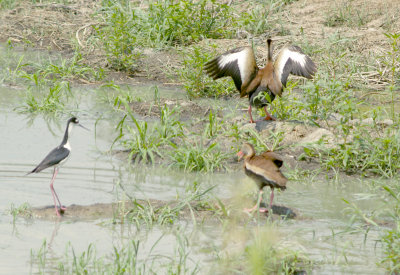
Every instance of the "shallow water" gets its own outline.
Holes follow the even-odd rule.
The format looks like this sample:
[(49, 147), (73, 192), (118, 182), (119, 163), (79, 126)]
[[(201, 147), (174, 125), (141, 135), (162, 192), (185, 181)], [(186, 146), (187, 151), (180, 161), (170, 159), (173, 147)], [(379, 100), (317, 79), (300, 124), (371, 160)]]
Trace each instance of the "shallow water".
[[(37, 253), (45, 239), (49, 248), (49, 257), (55, 260), (62, 258), (67, 244), (70, 243), (78, 254), (86, 250), (89, 244), (94, 244), (99, 255), (111, 254), (114, 245), (123, 243), (128, 238), (142, 241), (144, 255), (171, 255), (175, 250), (176, 236), (165, 229), (158, 228), (139, 234), (135, 231), (130, 235), (122, 234), (124, 227), (112, 226), (108, 220), (85, 221), (77, 220), (47, 220), (18, 218), (13, 224), (13, 218), (7, 211), (13, 203), (16, 207), (27, 202), (33, 207), (51, 206), (53, 203), (49, 187), (52, 171), (48, 169), (38, 174), (24, 175), (35, 167), (49, 151), (60, 143), (63, 135), (67, 115), (62, 118), (48, 121), (39, 116), (33, 119), (26, 115), (16, 113), (13, 109), (19, 105), (23, 91), (2, 87), (0, 93), (0, 173), (1, 192), (0, 197), (0, 237), (2, 241), (0, 245), (0, 274), (25, 274), (38, 271), (35, 267), (31, 270), (30, 254), (31, 249)], [(173, 200), (183, 194), (186, 187), (196, 181), (203, 186), (217, 186), (213, 193), (221, 199), (228, 199), (235, 196), (235, 190), (244, 182), (249, 182), (241, 171), (222, 174), (203, 175), (194, 173), (188, 174), (157, 167), (138, 167), (127, 165), (125, 161), (106, 153), (115, 137), (115, 126), (119, 118), (103, 113), (104, 109), (93, 90), (87, 87), (78, 94), (79, 109), (84, 111), (78, 112), (81, 123), (92, 130), (88, 132), (77, 126), (71, 138), (72, 154), (68, 162), (61, 168), (55, 183), (55, 188), (63, 204), (67, 206), (72, 204), (89, 205), (96, 203), (110, 203), (122, 198), (116, 185), (120, 182), (131, 196), (141, 199)], [(311, 259), (317, 263), (315, 274), (349, 273), (358, 274), (376, 274), (384, 272), (375, 265), (376, 258), (380, 256), (380, 246), (374, 243), (379, 236), (379, 232), (372, 230), (368, 233), (366, 243), (362, 232), (335, 234), (331, 233), (348, 232), (349, 218), (342, 210), (348, 206), (343, 200), (357, 201), (357, 205), (364, 210), (375, 209), (383, 202), (378, 197), (367, 197), (361, 199), (363, 194), (368, 192), (363, 184), (357, 181), (332, 184), (322, 181), (289, 182), (287, 191), (276, 194), (274, 203), (295, 209), (300, 215), (298, 219), (282, 222), (279, 228), (293, 241), (302, 246)], [(189, 258), (195, 258), (193, 265), (198, 261), (209, 260), (210, 255), (200, 251), (214, 242), (217, 247), (220, 241), (214, 236), (222, 236), (222, 228), (205, 225), (202, 231), (196, 233), (193, 250)], [(183, 96), (176, 89), (160, 90), (160, 96), (170, 95)], [(152, 97), (153, 87), (138, 88), (143, 97)], [(190, 222), (185, 232), (191, 232), (195, 230)], [(162, 239), (152, 251), (151, 247), (160, 236)], [(236, 107), (227, 102), (224, 106)], [(104, 118), (97, 121), (100, 113)]]

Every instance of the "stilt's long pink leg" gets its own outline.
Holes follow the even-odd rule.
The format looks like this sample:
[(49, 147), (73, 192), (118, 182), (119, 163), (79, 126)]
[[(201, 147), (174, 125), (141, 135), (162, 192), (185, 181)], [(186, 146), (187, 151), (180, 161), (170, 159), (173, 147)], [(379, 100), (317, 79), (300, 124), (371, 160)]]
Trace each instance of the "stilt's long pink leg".
[[(63, 207), (59, 199), (57, 194), (54, 189), (53, 187), (54, 193), (55, 195), (59, 204), (60, 209), (62, 210), (66, 210), (66, 207)], [(58, 168), (55, 169), (57, 169), (57, 173), (55, 174), (58, 174)]]
[(60, 215), (56, 202), (56, 196), (58, 201), (59, 201), (57, 194), (55, 192), (53, 185), (55, 179), (58, 172), (58, 170), (55, 166), (51, 182), (50, 187), (52, 194), (55, 208), (57, 216), (61, 217), (60, 216)]

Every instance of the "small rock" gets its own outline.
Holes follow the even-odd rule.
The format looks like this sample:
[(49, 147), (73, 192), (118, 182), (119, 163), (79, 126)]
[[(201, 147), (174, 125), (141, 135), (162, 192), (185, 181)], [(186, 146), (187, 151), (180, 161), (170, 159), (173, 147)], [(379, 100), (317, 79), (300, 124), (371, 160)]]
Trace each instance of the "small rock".
[(166, 100), (164, 103), (167, 105), (172, 105), (176, 104), (176, 102), (171, 100)]
[(270, 126), (272, 126), (275, 122), (276, 121), (268, 120), (258, 120), (260, 121), (256, 121), (255, 125), (255, 129), (260, 132), (261, 131), (265, 130), (266, 129)]
[(363, 119), (361, 122), (361, 124), (368, 125), (373, 125), (374, 124), (374, 120), (371, 118), (365, 118), (367, 119)]
[(334, 145), (335, 138), (334, 134), (330, 131), (326, 129), (320, 128), (313, 132), (308, 135), (301, 140), (300, 143), (312, 143), (317, 142), (322, 139), (324, 139), (327, 143), (328, 144)]
[(240, 130), (247, 131), (254, 130), (255, 132), (256, 128), (256, 124), (254, 123), (247, 123), (240, 127)]
[(385, 119), (382, 121), (380, 121), (377, 123), (378, 125), (389, 126), (393, 125), (393, 120), (389, 119)]

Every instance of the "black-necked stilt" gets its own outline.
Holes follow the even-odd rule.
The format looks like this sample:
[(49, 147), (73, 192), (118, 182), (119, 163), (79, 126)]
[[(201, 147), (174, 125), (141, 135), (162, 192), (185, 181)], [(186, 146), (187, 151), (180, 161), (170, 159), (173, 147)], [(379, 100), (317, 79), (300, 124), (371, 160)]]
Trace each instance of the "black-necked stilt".
[(66, 210), (66, 207), (62, 206), (57, 194), (54, 189), (53, 184), (58, 172), (60, 166), (67, 160), (70, 155), (71, 151), (71, 147), (69, 141), (69, 136), (71, 133), (73, 126), (76, 125), (88, 130), (87, 128), (81, 125), (76, 117), (73, 117), (68, 120), (67, 125), (65, 132), (64, 137), (60, 145), (51, 151), (42, 161), (39, 165), (30, 172), (28, 174), (34, 173), (38, 173), (47, 168), (54, 166), (54, 170), (50, 186), (52, 193), (56, 212), (57, 216), (60, 216), (60, 213), (57, 207), (56, 203), (56, 199), (57, 199), (61, 211)]

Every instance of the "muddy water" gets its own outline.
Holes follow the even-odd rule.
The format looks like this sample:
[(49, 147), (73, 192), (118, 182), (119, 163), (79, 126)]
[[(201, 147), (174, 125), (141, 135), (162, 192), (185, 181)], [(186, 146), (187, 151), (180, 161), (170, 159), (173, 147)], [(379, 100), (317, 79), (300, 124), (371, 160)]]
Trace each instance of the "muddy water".
[[(131, 234), (120, 233), (127, 229), (111, 225), (109, 219), (65, 219), (59, 220), (55, 218), (42, 219), (36, 218), (30, 219), (18, 218), (13, 224), (13, 218), (7, 211), (13, 203), (16, 207), (27, 201), (32, 207), (51, 207), (52, 199), (49, 187), (52, 170), (46, 170), (38, 174), (25, 176), (45, 155), (61, 141), (67, 117), (47, 120), (40, 116), (33, 118), (23, 114), (18, 114), (12, 109), (19, 105), (23, 91), (2, 87), (0, 91), (0, 180), (1, 187), (0, 198), (0, 274), (25, 274), (38, 271), (35, 265), (32, 270), (30, 259), (31, 249), (37, 252), (46, 239), (50, 259), (57, 260), (63, 257), (66, 245), (70, 242), (78, 255), (86, 250), (89, 244), (94, 244), (99, 255), (111, 254), (113, 246), (119, 246), (128, 239), (142, 240), (144, 254), (165, 255), (173, 255), (176, 247), (170, 243), (177, 243), (177, 235), (166, 233), (164, 229), (156, 228), (152, 231), (138, 234), (134, 229)], [(129, 194), (139, 199), (173, 200), (183, 194), (186, 187), (196, 181), (205, 186), (218, 185), (213, 194), (223, 199), (229, 199), (235, 196), (235, 191), (240, 184), (250, 181), (240, 172), (209, 175), (185, 174), (161, 168), (142, 167), (132, 168), (119, 158), (106, 153), (115, 135), (114, 128), (119, 118), (107, 117), (93, 93), (86, 90), (76, 94), (79, 104), (81, 123), (93, 131), (88, 132), (76, 127), (71, 138), (72, 154), (69, 160), (61, 169), (54, 186), (63, 204), (69, 206), (73, 204), (88, 205), (99, 203), (112, 203), (121, 198), (121, 191), (116, 188), (116, 183), (122, 183)], [(357, 205), (363, 209), (376, 209), (381, 203), (380, 198), (363, 196), (367, 191), (362, 183), (356, 181), (339, 184), (314, 181), (310, 182), (290, 182), (288, 190), (275, 196), (275, 203), (294, 209), (299, 213), (299, 218), (285, 222), (279, 227), (289, 239), (294, 240), (317, 264), (316, 274), (348, 273), (369, 274), (383, 273), (375, 264), (376, 258), (380, 256), (379, 244), (375, 250), (375, 242), (380, 233), (371, 229), (365, 242), (363, 233), (358, 232), (338, 234), (344, 231), (348, 232), (349, 216), (342, 211), (347, 206), (342, 199), (357, 201)], [(195, 247), (189, 257), (197, 259), (191, 265), (202, 264), (202, 260), (210, 260), (208, 255), (202, 253), (202, 247), (206, 247), (213, 242), (218, 245), (220, 241), (214, 238), (222, 234), (221, 229), (214, 226), (205, 226), (203, 232), (198, 232), (202, 237), (196, 238)], [(160, 91), (160, 95), (175, 94), (173, 88), (165, 91)], [(162, 239), (153, 251), (152, 246), (161, 236)], [(106, 118), (96, 121), (101, 113)], [(194, 230), (190, 225), (187, 232)], [(151, 91), (147, 86), (144, 90)]]

